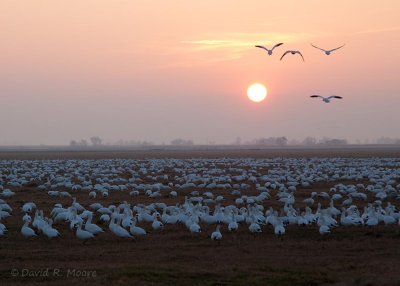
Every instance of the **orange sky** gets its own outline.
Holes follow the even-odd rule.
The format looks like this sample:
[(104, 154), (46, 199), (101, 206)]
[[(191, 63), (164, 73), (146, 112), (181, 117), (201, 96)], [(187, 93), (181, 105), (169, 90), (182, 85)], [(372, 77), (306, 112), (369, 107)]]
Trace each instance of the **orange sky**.
[[(327, 1), (321, 0), (261, 1), (167, 1), (39, 0), (31, 1), (1, 0), (0, 7), (2, 14), (0, 21), (0, 101), (2, 108), (0, 115), (1, 144), (68, 144), (69, 140), (98, 135), (108, 142), (114, 142), (120, 139), (148, 140), (156, 143), (167, 142), (178, 137), (192, 139), (197, 143), (231, 143), (239, 136), (244, 140), (260, 137), (283, 136), (300, 139), (307, 136), (358, 139), (371, 139), (383, 136), (400, 137), (399, 87), (400, 39), (399, 1)], [(268, 99), (258, 105), (247, 100), (245, 91), (251, 82), (263, 82), (269, 90)], [(312, 93), (341, 95), (345, 100), (327, 105), (309, 98)], [(269, 58), (262, 50), (254, 48), (254, 44), (271, 45), (280, 41), (286, 43), (275, 50), (275, 54)], [(299, 49), (304, 53), (305, 63), (295, 56), (279, 61), (279, 57), (286, 49)], [(310, 42), (320, 46), (330, 48), (346, 43), (344, 48), (329, 56), (311, 47)]]

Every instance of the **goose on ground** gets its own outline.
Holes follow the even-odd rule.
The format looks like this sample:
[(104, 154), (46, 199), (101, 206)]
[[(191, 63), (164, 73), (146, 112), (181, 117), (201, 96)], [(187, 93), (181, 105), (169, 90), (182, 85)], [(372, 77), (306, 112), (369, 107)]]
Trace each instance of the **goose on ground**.
[(52, 227), (52, 222), (51, 222), (45, 226), (42, 230), (45, 235), (49, 238), (53, 238), (61, 236), (61, 234), (56, 229)]
[(238, 228), (238, 224), (236, 220), (235, 214), (232, 211), (232, 215), (228, 225), (228, 230), (231, 231), (236, 231)]
[(319, 222), (320, 226), (319, 231), (321, 235), (330, 234), (331, 230), (330, 232), (330, 227), (328, 226), (326, 222), (325, 217), (326, 216), (322, 215), (319, 220)]
[(136, 222), (137, 222), (136, 218), (133, 218), (133, 219), (130, 226), (130, 233), (133, 235), (137, 235), (139, 236), (146, 235), (146, 231), (143, 228), (136, 226)]
[(275, 225), (274, 230), (275, 235), (276, 235), (280, 236), (285, 234), (285, 228), (284, 228), (282, 220), (279, 218), (278, 217), (277, 222)]
[(119, 225), (120, 221), (120, 219), (115, 223), (116, 216), (113, 214), (109, 225), (109, 229), (116, 235), (120, 237), (129, 238), (133, 238), (133, 236), (125, 229)]
[(211, 239), (213, 240), (220, 241), (222, 239), (222, 235), (220, 231), (220, 225), (217, 225), (216, 229), (211, 235)]
[(189, 228), (190, 232), (193, 234), (197, 234), (201, 232), (201, 228), (199, 224), (195, 222), (191, 221)]
[(7, 229), (5, 225), (1, 223), (0, 224), (0, 237), (4, 235), (7, 231)]
[(254, 233), (253, 234), (257, 233), (261, 233), (262, 231), (260, 225), (254, 222), (250, 224), (249, 227), (250, 232)]
[(26, 238), (37, 236), (34, 230), (28, 226), (30, 224), (31, 220), (27, 220), (22, 227), (21, 230), (22, 235)]
[(95, 235), (100, 233), (104, 232), (102, 228), (97, 225), (93, 223), (92, 222), (92, 215), (91, 213), (88, 217), (86, 222), (84, 226), (84, 229), (89, 232)]
[(163, 228), (163, 226), (162, 222), (158, 220), (158, 215), (159, 215), (158, 213), (154, 213), (153, 218), (154, 216), (154, 219), (152, 223), (152, 227), (154, 230), (158, 230)]
[(26, 213), (30, 213), (33, 209), (34, 208), (36, 208), (36, 205), (32, 202), (27, 202), (29, 203), (25, 203), (22, 207), (22, 211)]
[(85, 241), (91, 238), (94, 238), (94, 234), (93, 233), (86, 230), (82, 230), (82, 223), (79, 223), (76, 232), (76, 236), (77, 238)]

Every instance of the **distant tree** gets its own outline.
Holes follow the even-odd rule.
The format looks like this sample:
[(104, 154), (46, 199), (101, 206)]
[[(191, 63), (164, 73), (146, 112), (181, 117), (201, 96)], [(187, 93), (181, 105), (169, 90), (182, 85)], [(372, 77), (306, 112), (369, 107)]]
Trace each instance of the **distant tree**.
[(170, 142), (170, 145), (177, 146), (190, 146), (194, 145), (193, 141), (191, 140), (187, 140), (179, 138), (175, 139)]
[(347, 145), (348, 143), (346, 139), (335, 139), (323, 138), (320, 143), (320, 144), (327, 145)]
[(315, 145), (317, 144), (317, 140), (313, 137), (308, 136), (308, 137), (305, 138), (302, 142), (303, 145), (310, 146)]
[(284, 136), (280, 137), (272, 137), (264, 138), (266, 137), (257, 138), (252, 140), (251, 144), (257, 145), (272, 146), (283, 146), (287, 145), (288, 141), (289, 140), (285, 137)]
[(276, 145), (281, 146), (286, 146), (288, 141), (286, 137), (283, 136), (281, 137), (276, 138)]
[(400, 139), (396, 138), (384, 137), (380, 137), (382, 138), (378, 138), (376, 141), (377, 144), (398, 144), (400, 143)]
[(83, 147), (87, 147), (87, 145), (88, 145), (86, 140), (82, 139), (80, 141), (72, 140), (70, 142), (70, 146), (73, 147), (79, 148)]
[(241, 137), (236, 137), (236, 139), (234, 145), (241, 145), (242, 140)]
[(90, 140), (93, 146), (98, 146), (102, 144), (102, 140), (101, 138), (97, 136), (94, 136), (90, 138)]
[(85, 139), (81, 139), (78, 143), (79, 146), (82, 147), (87, 147), (88, 145), (87, 141)]
[(291, 139), (288, 141), (288, 145), (295, 145), (293, 146), (297, 145), (301, 145), (300, 141), (296, 139)]

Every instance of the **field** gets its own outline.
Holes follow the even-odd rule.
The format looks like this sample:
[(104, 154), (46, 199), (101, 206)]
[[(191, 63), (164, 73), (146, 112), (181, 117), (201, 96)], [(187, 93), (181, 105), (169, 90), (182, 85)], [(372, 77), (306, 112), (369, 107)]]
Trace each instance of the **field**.
[[(222, 224), (222, 240), (218, 242), (209, 239), (216, 226), (201, 224), (201, 234), (191, 234), (183, 224), (167, 225), (161, 230), (152, 230), (151, 223), (140, 223), (149, 233), (144, 237), (134, 239), (118, 238), (109, 231), (107, 225), (94, 220), (107, 231), (84, 243), (75, 237), (75, 233), (63, 221), (54, 224), (62, 236), (51, 240), (42, 235), (27, 239), (21, 235), (22, 217), (21, 204), (32, 200), (48, 217), (56, 202), (68, 207), (73, 202), (71, 198), (51, 197), (35, 184), (18, 187), (6, 187), (17, 193), (9, 198), (3, 198), (13, 209), (12, 216), (0, 221), (8, 228), (8, 233), (0, 238), (0, 285), (68, 285), (79, 283), (86, 285), (301, 285), (400, 285), (400, 272), (397, 265), (400, 260), (400, 229), (398, 224), (388, 226), (381, 224), (373, 228), (362, 226), (336, 227), (327, 235), (321, 235), (316, 224), (309, 226), (286, 225), (286, 234), (280, 237), (276, 236), (271, 225), (263, 225), (261, 234), (252, 234), (245, 223), (241, 223), (237, 232), (228, 232), (226, 224)], [(226, 158), (237, 160), (244, 158), (259, 160), (270, 158), (329, 158), (342, 157), (348, 160), (375, 158), (400, 158), (400, 149), (375, 148), (322, 149), (222, 150), (213, 149), (203, 150), (186, 150), (86, 151), (66, 152), (51, 151), (1, 152), (0, 159), (13, 165), (10, 160), (61, 160), (58, 164), (64, 164), (64, 160), (129, 159), (147, 163), (149, 159), (172, 158), (182, 160), (197, 158), (217, 159)], [(95, 199), (88, 198), (88, 192), (68, 190), (87, 210), (92, 202), (100, 202), (103, 206), (114, 205), (127, 201), (132, 205), (162, 202), (168, 205), (184, 204), (184, 196), (196, 189), (176, 189), (179, 197), (171, 198), (166, 191), (157, 200), (142, 194), (136, 197), (129, 196), (129, 191), (114, 191), (106, 198), (99, 196)], [(309, 197), (311, 192), (328, 192), (336, 184), (368, 184), (368, 180), (364, 178), (315, 182), (309, 187), (297, 187), (295, 208), (303, 209), (305, 205), (302, 200)], [(262, 203), (266, 211), (270, 206), (277, 210), (284, 205), (275, 198), (277, 191), (270, 189), (271, 198)], [(236, 197), (223, 189), (217, 189), (212, 193), (226, 197), (222, 205), (233, 204)], [(361, 210), (368, 203), (372, 203), (375, 199), (369, 197), (367, 202), (355, 198), (354, 203)], [(252, 185), (241, 194), (256, 195), (260, 192)], [(174, 169), (165, 167), (164, 172), (171, 178), (178, 174)], [(399, 209), (399, 201), (390, 197), (385, 202), (389, 201)], [(260, 174), (267, 174), (269, 168), (259, 167)], [(322, 207), (327, 207), (330, 202), (321, 200)], [(127, 173), (121, 173), (121, 177), (129, 178)], [(209, 169), (223, 166), (216, 166), (206, 165)], [(2, 174), (7, 172), (3, 165)], [(311, 209), (316, 210), (316, 203)]]

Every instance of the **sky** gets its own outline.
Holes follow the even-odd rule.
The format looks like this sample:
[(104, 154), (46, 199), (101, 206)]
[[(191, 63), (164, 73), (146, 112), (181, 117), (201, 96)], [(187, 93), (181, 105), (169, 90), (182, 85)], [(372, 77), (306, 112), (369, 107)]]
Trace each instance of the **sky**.
[[(255, 1), (223, 0), (182, 1), (178, 0), (158, 1), (136, 0), (34, 0), (0, 0), (0, 7), (0, 145), (66, 145), (70, 140), (100, 136), (104, 142), (112, 143), (118, 140), (144, 140), (156, 143), (167, 143), (176, 138), (190, 139), (199, 144), (230, 144), (240, 137), (244, 141), (262, 137), (285, 136), (290, 139), (301, 139), (307, 136), (366, 140), (371, 140), (382, 136), (400, 137), (400, 69), (400, 1), (346, 0), (329, 1), (321, 0)], [(256, 82), (264, 84), (268, 90), (268, 97), (261, 104), (250, 101), (246, 94), (247, 86)], [(327, 104), (309, 97), (313, 94), (338, 95), (344, 98)], [(280, 41), (284, 43), (270, 56), (253, 45), (272, 46)], [(325, 48), (332, 48), (345, 44), (343, 48), (328, 56), (313, 47), (309, 43)], [(306, 62), (296, 55), (288, 55), (280, 62), (279, 57), (289, 49), (301, 50)]]

